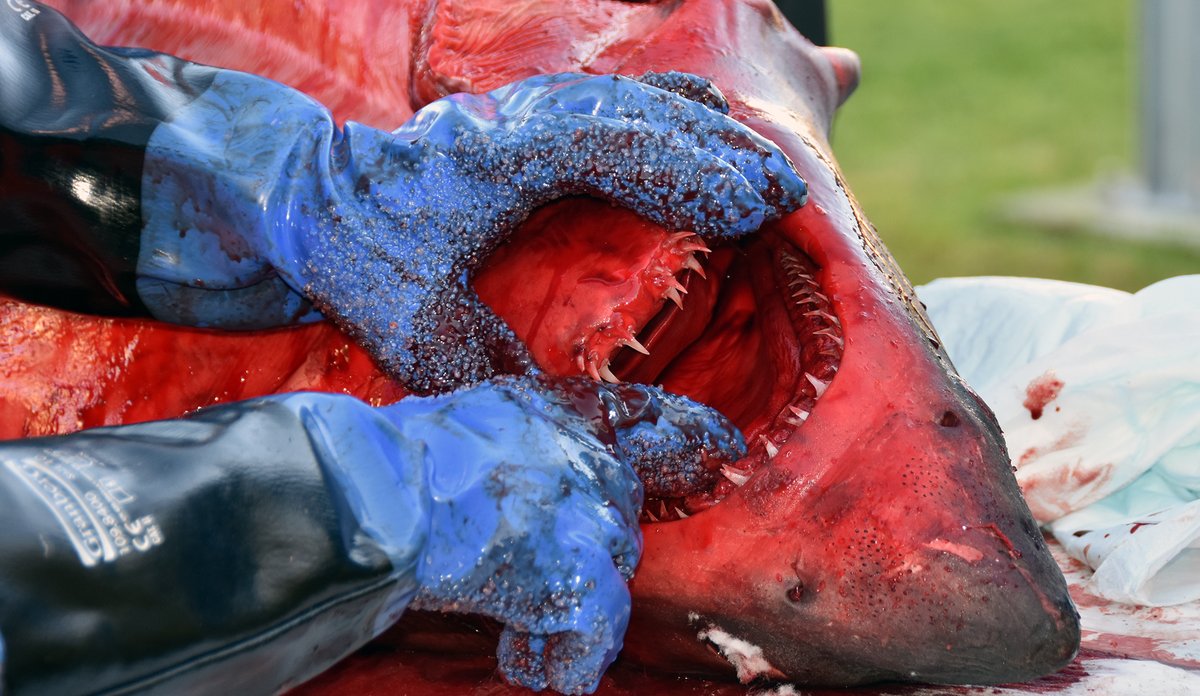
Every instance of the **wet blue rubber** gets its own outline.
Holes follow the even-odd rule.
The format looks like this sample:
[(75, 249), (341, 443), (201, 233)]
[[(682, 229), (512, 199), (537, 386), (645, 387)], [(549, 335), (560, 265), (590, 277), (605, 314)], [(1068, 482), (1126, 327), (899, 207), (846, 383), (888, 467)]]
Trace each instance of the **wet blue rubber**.
[[(620, 648), (631, 605), (627, 585), (642, 551), (637, 517), (643, 490), (633, 467), (671, 467), (686, 459), (726, 461), (744, 453), (741, 437), (727, 420), (700, 405), (649, 387), (604, 385), (585, 378), (552, 382), (532, 377), (498, 378), (470, 389), (375, 409), (348, 395), (298, 393), (217, 406), (184, 419), (89, 430), (65, 436), (0, 442), (0, 519), (9, 533), (0, 538), (0, 625), (9, 641), (9, 684), (18, 691), (65, 693), (109, 691), (269, 693), (312, 676), (392, 624), (411, 603), (431, 610), (484, 614), (506, 624), (498, 650), (501, 669), (514, 683), (572, 693), (590, 692)], [(89, 492), (132, 522), (114, 540), (152, 528), (156, 539), (143, 547), (79, 545), (77, 528), (54, 511)], [(678, 434), (670, 442), (642, 446), (625, 435), (645, 428)]]
[(533, 77), (482, 95), (457, 94), (430, 104), (392, 134), (351, 122), (339, 130), (325, 108), (304, 95), (267, 80), (235, 72), (221, 72), (206, 91), (155, 129), (148, 144), (143, 186), (144, 231), (137, 267), (140, 297), (160, 319), (204, 326), (251, 328), (331, 317), (363, 343), (392, 375), (420, 394), (444, 391), (497, 374), (532, 372), (526, 349), (469, 288), (469, 273), (538, 206), (565, 195), (586, 194), (607, 199), (671, 227), (722, 238), (742, 235), (803, 204), (808, 190), (777, 147), (721, 113), (724, 98), (702, 78), (679, 74), (649, 74), (639, 79), (565, 74)]
[[(603, 385), (586, 379), (556, 384), (552, 389), (529, 379), (503, 379), (464, 393), (461, 403), (411, 400), (401, 403), (404, 433), (429, 444), (432, 497), (436, 500), (416, 607), (486, 614), (506, 623), (498, 651), (501, 667), (510, 679), (533, 689), (550, 688), (566, 693), (591, 692), (620, 649), (631, 602), (626, 585), (641, 554), (641, 539), (637, 522), (643, 491), (634, 467), (672, 466), (683, 457), (730, 460), (745, 451), (739, 434), (722, 416), (693, 402), (650, 387)], [(672, 442), (635, 443), (625, 434), (645, 427), (679, 434)], [(628, 400), (647, 405), (634, 413), (615, 406)], [(430, 409), (420, 418), (408, 409)]]
[[(424, 469), (430, 509), (426, 545), (416, 573), (420, 587), (413, 606), (432, 610), (484, 614), (505, 623), (498, 651), (501, 668), (510, 680), (534, 689), (551, 688), (567, 694), (594, 691), (604, 670), (619, 652), (631, 608), (627, 585), (641, 554), (641, 537), (637, 522), (643, 490), (635, 469), (674, 467), (685, 461), (731, 461), (745, 452), (739, 432), (719, 414), (682, 397), (635, 385), (608, 386), (586, 379), (549, 382), (531, 378), (499, 378), (477, 387), (443, 396), (409, 399), (373, 412), (341, 407), (326, 412), (337, 420), (386, 417), (395, 427), (386, 438), (405, 445), (394, 449), (393, 466)], [(328, 469), (345, 477), (357, 510), (387, 510), (392, 503), (391, 486), (361, 479), (359, 453), (347, 448)], [(319, 397), (302, 395), (284, 398), (290, 406)], [(647, 430), (668, 435), (654, 439), (643, 437)], [(377, 516), (372, 512), (363, 512), (361, 521)]]
[[(591, 692), (620, 649), (631, 606), (626, 585), (641, 555), (641, 539), (637, 521), (643, 490), (634, 468), (674, 467), (683, 459), (728, 461), (745, 452), (740, 435), (719, 413), (653, 387), (605, 385), (584, 379), (551, 383), (532, 378), (498, 378), (482, 385), (448, 395), (407, 399), (395, 405), (374, 410), (350, 398), (303, 393), (276, 399), (303, 415), (309, 434), (329, 455), (320, 457), (327, 471), (340, 482), (359, 521), (384, 548), (399, 547), (399, 558), (408, 558), (416, 507), (429, 511), (420, 523), (426, 539), (415, 573), (420, 587), (413, 606), (431, 610), (485, 614), (506, 624), (498, 651), (502, 671), (513, 681), (537, 690), (549, 687), (565, 693)], [(403, 503), (416, 490), (427, 491), (424, 506)], [(421, 486), (406, 480), (415, 471), (424, 472)], [(666, 433), (663, 437), (648, 439), (645, 432)]]

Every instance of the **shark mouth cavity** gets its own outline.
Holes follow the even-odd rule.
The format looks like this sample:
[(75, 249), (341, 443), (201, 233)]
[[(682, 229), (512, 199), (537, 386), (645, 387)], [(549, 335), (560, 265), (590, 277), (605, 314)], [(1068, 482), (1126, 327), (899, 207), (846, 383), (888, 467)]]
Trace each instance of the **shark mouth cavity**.
[(642, 522), (670, 522), (703, 512), (743, 485), (800, 429), (836, 374), (844, 346), (841, 322), (819, 282), (820, 269), (799, 247), (777, 230), (764, 232), (733, 242), (711, 243), (687, 231), (673, 233), (595, 201), (578, 199), (551, 206), (534, 215), (516, 238), (496, 252), (476, 277), (475, 286), (483, 300), (503, 316), (529, 347), (539, 365), (552, 374), (587, 374), (598, 380), (656, 384), (719, 410), (741, 428), (748, 444), (748, 455), (733, 463), (710, 462), (684, 477), (671, 472), (640, 472), (647, 491)]

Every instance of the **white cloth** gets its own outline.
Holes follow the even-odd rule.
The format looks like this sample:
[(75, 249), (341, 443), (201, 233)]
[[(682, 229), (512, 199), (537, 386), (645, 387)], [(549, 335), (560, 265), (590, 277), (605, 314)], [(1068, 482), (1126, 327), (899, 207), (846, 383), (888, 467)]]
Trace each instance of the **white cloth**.
[(1161, 281), (1135, 294), (1061, 281), (994, 277), (939, 279), (917, 290), (960, 373), (996, 412), (1017, 470), (1017, 478), (1035, 515), (1074, 556), (1096, 569), (1088, 590), (1114, 601), (1158, 606), (1200, 599), (1200, 274)]

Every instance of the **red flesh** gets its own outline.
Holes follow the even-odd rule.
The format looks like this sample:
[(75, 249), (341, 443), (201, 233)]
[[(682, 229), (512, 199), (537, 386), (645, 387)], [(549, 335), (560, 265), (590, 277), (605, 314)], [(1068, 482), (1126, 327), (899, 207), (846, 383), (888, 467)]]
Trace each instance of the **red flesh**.
[[(636, 74), (649, 70), (685, 69), (711, 78), (729, 96), (735, 116), (784, 147), (810, 184), (810, 205), (764, 231), (722, 279), (715, 328), (662, 378), (725, 410), (747, 429), (753, 449), (741, 468), (758, 471), (721, 504), (683, 521), (645, 526), (646, 552), (633, 586), (635, 610), (625, 655), (650, 667), (732, 676), (733, 670), (696, 636), (712, 624), (759, 645), (775, 669), (809, 683), (851, 683), (881, 679), (1002, 681), (1048, 671), (1068, 661), (1078, 642), (1078, 627), (1061, 579), (1017, 491), (994, 419), (955, 376), (908, 287), (841, 180), (825, 138), (832, 113), (857, 77), (845, 52), (817, 49), (796, 35), (765, 0), (634, 3), (592, 0), (571, 3), (497, 0), (361, 4), (354, 11), (316, 0), (281, 6), (271, 14), (233, 4), (173, 2), (58, 3), (100, 43), (139, 44), (288, 80), (334, 106), (337, 114), (384, 126), (400, 123), (420, 103), (453, 89), (483, 90), (538, 72), (574, 70)], [(237, 337), (50, 313), (9, 304), (6, 313), (3, 378), (9, 381), (0, 423), (6, 436), (174, 415), (220, 400), (295, 388), (346, 390), (380, 399), (393, 397), (356, 350), (349, 366), (282, 361), (242, 388), (241, 375), (268, 355), (344, 349), (344, 339), (325, 326)], [(845, 346), (835, 378), (808, 418), (769, 461), (756, 435), (775, 432), (788, 404), (811, 399), (802, 371), (823, 364), (797, 337), (787, 294), (770, 281), (780, 250), (799, 250), (820, 269), (817, 279), (841, 325)], [(603, 232), (602, 242), (641, 225), (622, 212), (572, 200), (543, 213), (571, 226), (582, 222)], [(510, 324), (547, 332), (519, 310), (507, 310)], [(87, 392), (86, 408), (53, 400), (73, 389)], [(328, 690), (349, 693), (355, 688), (335, 675), (322, 682)], [(517, 257), (504, 266), (518, 280), (532, 269)], [(35, 414), (49, 402), (61, 412), (48, 421)], [(379, 678), (405, 683), (404, 669)], [(244, 55), (228, 49), (237, 44), (255, 47)]]

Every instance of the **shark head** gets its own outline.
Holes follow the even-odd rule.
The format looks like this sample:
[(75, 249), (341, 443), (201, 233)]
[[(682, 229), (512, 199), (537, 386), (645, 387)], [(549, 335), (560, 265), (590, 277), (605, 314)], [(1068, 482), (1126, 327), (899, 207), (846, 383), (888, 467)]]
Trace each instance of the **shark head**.
[[(206, 31), (228, 33), (207, 43), (170, 27), (195, 10), (184, 0), (106, 6), (62, 0), (69, 14), (99, 41), (126, 45), (116, 13), (139, 17), (139, 43), (221, 64), (231, 43), (274, 46), (287, 60), (257, 53), (232, 66), (261, 72), (309, 90), (347, 115), (365, 120), (406, 117), (413, 109), (451, 91), (483, 91), (536, 73), (686, 71), (711, 79), (729, 98), (732, 115), (783, 147), (809, 184), (809, 204), (746, 239), (721, 245), (657, 227), (621, 210), (589, 200), (566, 200), (540, 210), (473, 277), (478, 294), (518, 333), (546, 372), (655, 383), (719, 409), (742, 429), (750, 448), (743, 460), (710, 471), (684, 488), (649, 488), (642, 520), (646, 551), (633, 583), (634, 611), (623, 659), (675, 672), (838, 686), (890, 680), (948, 683), (996, 683), (1034, 678), (1065, 666), (1079, 646), (1079, 623), (1063, 581), (1019, 492), (995, 417), (956, 373), (908, 283), (880, 241), (840, 174), (827, 137), (834, 112), (858, 83), (858, 61), (848, 50), (814, 47), (793, 30), (768, 0), (576, 0), (417, 0), (332, 10), (318, 23), (285, 14), (259, 26), (235, 3), (193, 3), (217, 18)], [(345, 337), (326, 326), (234, 337), (127, 321), (103, 321), (5, 305), (4, 325), (49, 347), (27, 352), (5, 374), (19, 375), (31, 412), (52, 392), (65, 404), (41, 430), (14, 434), (42, 434), (89, 425), (171, 416), (211, 402), (304, 388), (348, 391), (379, 404), (401, 395)], [(361, 71), (345, 60), (322, 68), (326, 43), (372, 59)], [(209, 367), (183, 387), (168, 380), (182, 360)], [(385, 87), (354, 82), (378, 79), (384, 64), (396, 69)], [(67, 378), (81, 384), (76, 401), (62, 401)], [(245, 31), (279, 38), (245, 43)]]
[[(744, 681), (762, 678), (837, 685), (896, 680), (947, 683), (994, 683), (1030, 679), (1069, 663), (1078, 646), (1080, 625), (1066, 586), (1018, 489), (996, 418), (955, 372), (922, 308), (842, 179), (827, 138), (833, 113), (858, 83), (858, 59), (847, 50), (814, 47), (783, 21), (769, 1), (623, 4), (609, 0), (561, 4), (479, 2), (438, 2), (423, 84), (477, 90), (524, 76), (525, 69), (637, 73), (648, 70), (682, 69), (711, 79), (730, 99), (732, 114), (784, 148), (810, 186), (809, 205), (747, 239), (723, 246), (656, 228), (622, 211), (587, 201), (568, 201), (544, 210), (475, 279), (480, 295), (514, 328), (549, 372), (602, 371), (604, 377), (659, 384), (721, 410), (742, 428), (750, 448), (746, 457), (686, 491), (648, 489), (643, 517), (646, 552), (633, 584), (635, 611), (624, 654), (639, 662), (685, 672), (732, 673)], [(540, 17), (539, 45), (527, 60), (516, 59), (531, 16)], [(620, 13), (624, 31), (600, 31)], [(440, 40), (438, 26), (455, 27), (452, 39)]]

